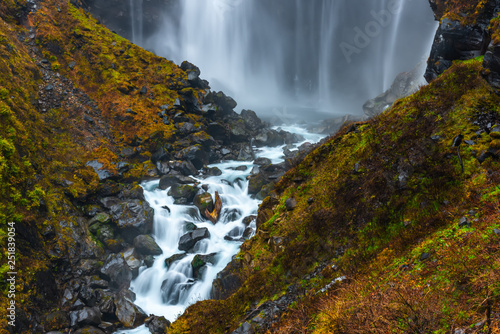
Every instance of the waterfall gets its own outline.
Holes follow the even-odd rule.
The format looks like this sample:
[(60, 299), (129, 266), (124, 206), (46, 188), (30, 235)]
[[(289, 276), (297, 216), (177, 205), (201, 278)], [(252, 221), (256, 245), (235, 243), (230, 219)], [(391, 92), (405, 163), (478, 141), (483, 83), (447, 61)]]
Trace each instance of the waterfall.
[(138, 45), (142, 45), (143, 41), (143, 0), (129, 0), (130, 14), (131, 25), (132, 37), (132, 42)]
[(241, 107), (254, 109), (259, 113), (286, 105), (313, 107), (331, 113), (360, 113), (363, 102), (379, 94), (387, 88), (398, 73), (411, 70), (428, 52), (428, 41), (432, 39), (437, 27), (427, 1), (401, 0), (257, 0), (178, 0), (177, 10), (171, 9), (165, 16), (163, 27), (145, 42), (146, 47), (178, 63), (187, 60), (199, 66), (205, 79), (209, 80), (214, 90), (222, 90), (236, 99)]

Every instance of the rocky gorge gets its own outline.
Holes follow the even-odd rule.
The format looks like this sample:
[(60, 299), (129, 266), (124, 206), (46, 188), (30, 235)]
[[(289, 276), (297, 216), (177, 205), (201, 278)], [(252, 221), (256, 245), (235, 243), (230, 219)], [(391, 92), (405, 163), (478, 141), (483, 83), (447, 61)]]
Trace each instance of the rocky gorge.
[[(178, 66), (136, 46), (107, 29), (81, 8), (89, 5), (82, 1), (5, 1), (0, 4), (0, 32), (1, 202), (1, 228), (15, 224), (16, 242), (15, 327), (9, 325), (5, 306), (0, 313), (3, 333), (108, 333), (145, 324), (152, 333), (365, 332), (370, 330), (412, 332), (444, 329), (467, 334), (469, 326), (498, 330), (497, 256), (499, 155), (499, 117), (498, 1), (429, 1), (440, 22), (425, 74), (430, 85), (414, 92), (411, 75), (400, 77), (412, 89), (400, 88), (397, 96), (389, 92), (371, 104), (383, 106), (369, 113), (373, 120), (362, 121), (346, 117), (323, 126), (335, 135), (315, 145), (305, 144), (295, 150), (284, 149), (284, 162), (275, 165), (268, 159), (256, 159), (255, 148), (302, 142), (301, 136), (273, 128), (249, 109), (236, 113), (237, 102), (222, 92), (212, 92), (197, 66), (186, 61)], [(190, 177), (216, 175), (219, 171), (206, 165), (226, 160), (253, 161), (256, 166), (249, 177), (248, 193), (263, 201), (255, 218), (255, 237), (242, 243), (241, 251), (218, 276), (213, 289), (213, 299), (192, 305), (173, 325), (160, 315), (149, 316), (134, 304), (135, 296), (128, 288), (142, 266), (150, 267), (161, 251), (153, 238), (153, 210), (146, 200), (141, 182), (159, 178), (159, 188), (169, 189), (177, 204), (195, 204), (203, 216), (214, 209), (211, 196)], [(199, 228), (187, 233), (179, 248), (187, 251), (208, 232)], [(470, 259), (455, 259), (438, 240), (446, 240), (447, 246), (466, 248)], [(365, 307), (376, 299), (384, 316), (370, 315)], [(2, 254), (1, 272), (5, 275), (9, 271), (6, 252)], [(425, 301), (437, 318), (415, 307)], [(445, 267), (450, 276), (442, 277), (432, 271)], [(457, 311), (469, 302), (472, 306), (465, 316)], [(381, 285), (365, 286), (377, 276)], [(474, 244), (489, 250), (484, 257)], [(2, 306), (14, 300), (2, 295)], [(2, 243), (7, 250), (7, 239), (2, 229)], [(450, 294), (444, 297), (435, 296), (445, 289)], [(458, 134), (464, 137), (463, 143), (454, 141)], [(457, 152), (463, 152), (459, 167)]]

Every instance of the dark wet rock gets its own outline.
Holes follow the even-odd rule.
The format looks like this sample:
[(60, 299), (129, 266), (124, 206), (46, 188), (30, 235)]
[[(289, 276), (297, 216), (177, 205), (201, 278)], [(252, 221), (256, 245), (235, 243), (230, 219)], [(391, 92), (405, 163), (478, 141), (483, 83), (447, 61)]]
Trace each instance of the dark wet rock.
[(154, 239), (151, 235), (140, 235), (136, 237), (135, 236), (133, 243), (133, 244), (135, 248), (138, 253), (145, 256), (148, 255), (158, 255), (162, 254), (162, 251)]
[(246, 127), (252, 131), (256, 131), (259, 130), (266, 125), (262, 121), (253, 110), (242, 110), (240, 114), (241, 117), (244, 121)]
[(132, 272), (130, 268), (123, 257), (123, 255), (119, 253), (120, 254), (113, 254), (109, 255), (101, 269), (101, 273), (105, 278), (109, 280), (110, 286), (116, 289), (128, 288), (132, 279)]
[(46, 316), (43, 322), (44, 328), (46, 331), (50, 331), (61, 330), (70, 326), (70, 323), (69, 316), (66, 312), (62, 311), (57, 311), (52, 313), (51, 313)]
[(259, 147), (265, 146), (272, 147), (273, 147), (285, 144), (285, 140), (282, 134), (275, 130), (269, 129), (265, 129), (255, 136), (255, 139), (254, 144)]
[(147, 93), (147, 88), (146, 86), (142, 86), (142, 88), (141, 88), (139, 93), (143, 95)]
[(70, 317), (71, 327), (75, 327), (77, 326), (81, 327), (91, 325), (89, 326), (98, 325), (101, 323), (101, 314), (99, 310), (95, 308), (85, 307), (83, 309), (76, 311), (70, 312)]
[(187, 233), (180, 238), (178, 249), (184, 251), (188, 251), (194, 247), (197, 242), (206, 238), (210, 238), (210, 234), (207, 228), (200, 228), (193, 231), (194, 232)]
[(243, 165), (241, 166), (239, 166), (235, 168), (235, 170), (240, 171), (245, 171), (249, 168), (247, 166)]
[(92, 307), (96, 305), (97, 297), (95, 291), (87, 285), (83, 285), (80, 290), (78, 296), (83, 302), (84, 300), (85, 305)]
[(111, 214), (118, 227), (120, 234), (127, 242), (131, 242), (138, 234), (150, 234), (152, 231), (154, 210), (149, 205), (146, 201), (135, 199), (130, 200), (126, 200), (112, 206), (110, 209)]
[(134, 304), (127, 294), (121, 293), (115, 297), (115, 314), (118, 320), (122, 323), (125, 328), (134, 328), (143, 324), (147, 316), (143, 310)]
[(161, 317), (152, 315), (145, 320), (145, 324), (146, 326), (152, 334), (160, 334), (167, 333), (167, 329), (171, 326), (170, 320), (169, 322), (165, 317), (161, 316)]
[(114, 314), (116, 307), (115, 309), (114, 300), (114, 293), (110, 291), (100, 291), (99, 296), (98, 307), (100, 311), (104, 314), (111, 315), (109, 314)]
[(268, 182), (265, 178), (265, 177), (260, 174), (256, 174), (258, 175), (251, 175), (249, 179), (248, 190), (248, 194), (253, 195), (257, 194), (262, 188), (264, 185), (268, 183)]
[(212, 298), (217, 300), (221, 300), (226, 299), (229, 297), (241, 287), (242, 282), (240, 277), (236, 274), (241, 268), (241, 261), (233, 260), (219, 273), (213, 283), (212, 288)]
[(239, 161), (251, 161), (255, 159), (254, 153), (252, 148), (248, 145), (243, 145), (240, 149), (237, 159)]
[(191, 161), (195, 168), (199, 170), (205, 165), (209, 163), (208, 153), (203, 149), (201, 145), (197, 144), (186, 148), (182, 150), (176, 154), (176, 158), (182, 160), (186, 160)]
[(214, 208), (214, 202), (212, 197), (211, 194), (206, 192), (206, 193), (199, 194), (194, 197), (193, 203), (199, 210), (202, 217), (207, 209), (210, 212), (212, 212)]
[(210, 176), (218, 176), (222, 175), (222, 171), (219, 168), (215, 167), (209, 167), (211, 168), (206, 168), (204, 174)]
[(454, 21), (447, 18), (442, 19), (439, 27), (436, 33), (428, 62), (428, 66), (424, 76), (427, 81), (430, 82), (452, 65), (452, 60), (465, 60), (474, 58), (484, 54), (490, 41), (489, 36), (487, 31), (488, 27), (488, 23), (480, 23), (473, 25), (463, 25), (458, 21)]
[(273, 162), (269, 159), (264, 157), (259, 158), (255, 159), (253, 163), (257, 165), (262, 166), (270, 165)]
[(153, 256), (151, 255), (147, 255), (149, 256), (145, 256), (143, 262), (144, 260), (144, 264), (149, 268), (152, 267), (153, 264), (155, 260)]
[(159, 184), (159, 188), (163, 190), (167, 189), (168, 187), (177, 186), (175, 185), (193, 184), (196, 182), (193, 178), (180, 175), (166, 175), (161, 178)]
[(219, 91), (220, 92), (210, 92), (204, 99), (204, 103), (208, 104), (209, 103), (213, 103), (221, 107), (217, 110), (217, 112), (222, 114), (222, 115), (226, 114), (230, 114), (237, 105), (236, 101), (232, 98)]
[(191, 262), (191, 264), (193, 271), (193, 277), (196, 279), (201, 279), (206, 269), (206, 265), (209, 263), (213, 265), (217, 264), (216, 263), (216, 253), (210, 253), (212, 254), (202, 255), (198, 254), (195, 256)]
[(168, 195), (173, 197), (175, 199), (175, 203), (178, 204), (187, 204), (192, 202), (194, 198), (196, 193), (196, 189), (194, 186), (187, 184), (178, 184), (180, 185), (176, 185), (172, 186), (168, 192)]
[(213, 122), (208, 125), (206, 132), (216, 140), (218, 140), (224, 142), (229, 142), (229, 133), (227, 129), (222, 125), (221, 124), (216, 122)]
[(424, 261), (430, 258), (432, 254), (430, 253), (422, 253), (420, 257), (420, 261)]
[(171, 266), (170, 265), (177, 261), (178, 261), (186, 257), (187, 254), (183, 253), (181, 254), (175, 254), (166, 259), (165, 260), (165, 265), (167, 268)]
[(165, 147), (161, 147), (153, 153), (151, 157), (151, 161), (153, 164), (157, 164), (157, 162), (161, 162), (170, 159), (170, 155), (168, 151)]

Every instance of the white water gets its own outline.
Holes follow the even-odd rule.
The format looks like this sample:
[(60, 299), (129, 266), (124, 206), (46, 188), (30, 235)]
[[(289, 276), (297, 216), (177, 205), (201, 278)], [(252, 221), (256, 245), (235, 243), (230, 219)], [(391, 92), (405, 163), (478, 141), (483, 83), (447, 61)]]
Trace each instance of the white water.
[[(203, 77), (208, 80), (214, 90), (221, 90), (236, 99), (241, 107), (253, 109), (263, 114), (265, 108), (274, 107), (280, 108), (285, 104), (302, 105), (337, 114), (360, 113), (362, 103), (386, 90), (399, 72), (409, 71), (429, 53), (428, 42), (433, 39), (436, 26), (427, 1), (423, 0), (188, 0), (178, 0), (178, 10), (171, 9), (166, 15), (163, 26), (157, 34), (146, 41), (145, 46), (178, 63), (187, 60), (200, 67)], [(387, 12), (394, 1), (399, 5), (381, 24), (375, 19), (376, 13)], [(356, 52), (347, 58), (340, 47), (343, 42), (357, 48)], [(356, 45), (357, 28), (367, 35), (366, 45)]]
[[(241, 242), (224, 240), (225, 236), (229, 235), (235, 239), (241, 238), (245, 230), (245, 226), (242, 222), (244, 218), (257, 213), (259, 201), (250, 197), (247, 193), (248, 183), (246, 179), (254, 165), (252, 162), (229, 161), (209, 166), (218, 167), (223, 175), (204, 178), (194, 176), (200, 187), (205, 184), (212, 196), (218, 191), (223, 202), (220, 221), (215, 225), (201, 217), (197, 208), (192, 205), (176, 205), (173, 198), (167, 195), (168, 191), (158, 189), (159, 180), (142, 183), (146, 199), (154, 210), (154, 238), (163, 251), (162, 255), (156, 257), (153, 266), (149, 268), (142, 267), (138, 277), (131, 283), (131, 290), (136, 293), (136, 299), (134, 303), (140, 307), (148, 314), (162, 315), (172, 322), (191, 304), (211, 297), (212, 283), (218, 273), (230, 262), (232, 257), (238, 252)], [(209, 264), (202, 278), (194, 280), (191, 263), (195, 254), (188, 254), (182, 259), (173, 263), (167, 268), (163, 262), (174, 254), (183, 254), (178, 248), (179, 238), (186, 233), (185, 227), (188, 222), (192, 222), (199, 228), (208, 227), (210, 238), (199, 241), (194, 248), (197, 254), (217, 253), (215, 265)], [(267, 157), (275, 163), (283, 161), (283, 147), (257, 149), (257, 157)], [(298, 126), (285, 126), (283, 130), (300, 134), (309, 142), (315, 143), (325, 136), (309, 133)], [(150, 331), (144, 326), (131, 330), (121, 330), (116, 333), (139, 334), (146, 334)], [(246, 171), (239, 171), (234, 168), (246, 165)], [(250, 224), (255, 232), (255, 221)], [(294, 145), (297, 147), (304, 142)], [(166, 205), (170, 210), (165, 209)]]

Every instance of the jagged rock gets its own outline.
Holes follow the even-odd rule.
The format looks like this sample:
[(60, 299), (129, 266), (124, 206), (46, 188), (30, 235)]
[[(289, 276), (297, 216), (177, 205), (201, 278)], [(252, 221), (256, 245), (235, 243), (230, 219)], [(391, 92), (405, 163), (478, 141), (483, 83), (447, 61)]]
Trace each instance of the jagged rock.
[(110, 286), (116, 289), (128, 288), (133, 276), (130, 268), (124, 259), (122, 254), (110, 254), (106, 260), (101, 270), (102, 275), (110, 281)]
[(198, 254), (192, 259), (191, 264), (193, 271), (193, 277), (196, 279), (200, 279), (203, 277), (204, 271), (205, 273), (207, 263), (214, 265), (216, 264), (216, 253), (210, 253), (212, 254), (202, 255)]
[(99, 310), (95, 308), (85, 307), (83, 309), (76, 311), (70, 312), (71, 327), (80, 326), (78, 327), (98, 325), (101, 323), (101, 314)]
[(488, 22), (482, 23), (478, 20), (478, 24), (472, 25), (463, 25), (458, 21), (454, 21), (447, 18), (442, 19), (439, 27), (436, 33), (424, 78), (429, 82), (433, 80), (451, 66), (453, 60), (465, 60), (474, 58), (484, 54), (488, 46), (489, 41), (488, 26)]
[(131, 242), (138, 234), (148, 234), (152, 232), (154, 210), (149, 205), (146, 201), (143, 201), (136, 199), (126, 200), (114, 205), (110, 209), (111, 215), (116, 223), (121, 235), (123, 236), (126, 241)]
[(197, 144), (186, 148), (182, 150), (176, 154), (176, 158), (182, 160), (187, 160), (191, 162), (197, 170), (201, 169), (205, 165), (209, 163), (208, 155), (203, 149), (201, 145)]
[(142, 255), (158, 255), (162, 254), (162, 251), (152, 236), (148, 235), (140, 235), (136, 237), (135, 236), (133, 243), (134, 246), (137, 252)]
[(184, 251), (188, 251), (194, 247), (197, 242), (203, 239), (211, 237), (210, 236), (210, 234), (207, 228), (200, 228), (198, 229), (197, 229), (192, 232), (184, 234), (180, 239), (178, 249)]
[(160, 334), (167, 333), (167, 327), (168, 329), (171, 325), (170, 321), (168, 321), (165, 317), (161, 316), (162, 317), (154, 316), (155, 315), (148, 317), (145, 321), (146, 326), (152, 334)]
[(114, 302), (114, 295), (112, 292), (108, 291), (101, 291), (99, 301), (97, 306), (102, 313), (110, 315), (115, 313), (115, 309), (116, 309)]
[(133, 303), (129, 298), (129, 297), (122, 293), (120, 293), (115, 299), (115, 314), (118, 320), (122, 323), (125, 328), (134, 328), (143, 324), (147, 316), (144, 311)]
[(264, 125), (262, 121), (253, 110), (242, 110), (240, 114), (245, 123), (246, 127), (252, 131), (256, 131), (262, 128)]
[(225, 127), (219, 123), (215, 122), (213, 122), (208, 125), (206, 132), (216, 140), (219, 140), (223, 142), (228, 142), (229, 140), (229, 133)]
[(210, 211), (209, 212), (213, 211), (214, 207), (214, 203), (212, 197), (210, 193), (201, 193), (203, 194), (199, 194), (194, 197), (193, 203), (199, 210), (202, 215), (204, 215), (206, 210)]
[(69, 317), (67, 313), (63, 311), (57, 311), (52, 313), (51, 313), (46, 316), (43, 322), (44, 328), (46, 331), (50, 331), (61, 330), (70, 326), (70, 322)]

